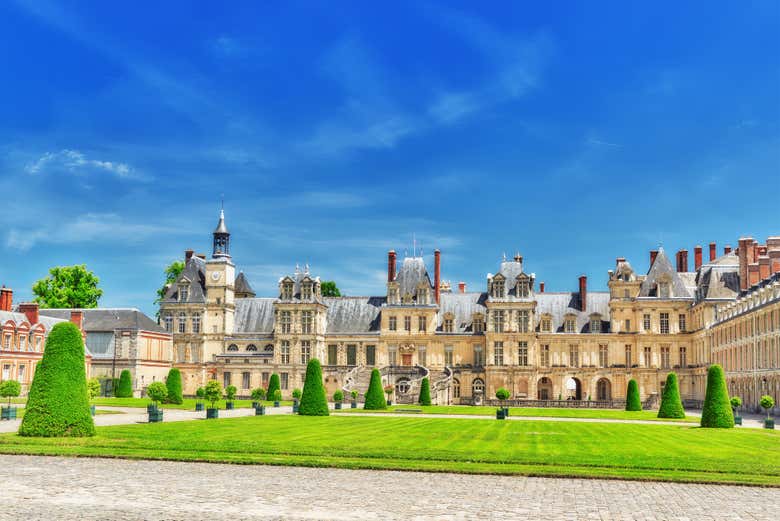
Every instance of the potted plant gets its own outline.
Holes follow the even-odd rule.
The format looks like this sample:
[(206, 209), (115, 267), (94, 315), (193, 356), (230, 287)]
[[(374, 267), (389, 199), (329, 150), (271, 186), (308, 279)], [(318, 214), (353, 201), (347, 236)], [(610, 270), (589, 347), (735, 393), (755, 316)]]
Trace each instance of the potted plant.
[(160, 381), (157, 381), (150, 384), (147, 388), (146, 392), (148, 396), (152, 401), (153, 405), (153, 409), (148, 409), (149, 423), (162, 422), (163, 420), (163, 410), (159, 409), (158, 404), (164, 401), (168, 395), (168, 390), (166, 384)]
[(8, 403), (7, 407), (2, 407), (0, 414), (0, 419), (7, 420), (12, 420), (17, 418), (17, 407), (11, 407), (11, 399), (19, 396), (21, 392), (21, 384), (15, 380), (4, 380), (0, 385), (0, 397), (8, 398)]
[(733, 396), (730, 400), (732, 410), (734, 417), (734, 421), (735, 425), (742, 425), (742, 420), (741, 416), (738, 416), (738, 410), (740, 406), (741, 408), (742, 403), (742, 399), (738, 396)]
[(496, 397), (503, 405), (497, 410), (496, 417), (497, 419), (502, 420), (509, 416), (508, 411), (508, 407), (505, 406), (505, 402), (510, 396), (510, 392), (505, 388), (502, 387), (496, 390)]
[(205, 387), (199, 387), (196, 391), (195, 411), (203, 411), (205, 407), (203, 401), (205, 397)]
[(763, 395), (759, 403), (761, 407), (765, 409), (767, 416), (764, 422), (764, 427), (768, 429), (775, 429), (774, 419), (770, 418), (770, 410), (774, 407), (775, 403), (774, 399), (768, 395)]
[(222, 385), (216, 380), (210, 380), (206, 385), (204, 391), (204, 396), (206, 400), (210, 402), (211, 407), (206, 409), (206, 419), (216, 419), (219, 417), (218, 412), (217, 403), (222, 397), (223, 392)]
[(292, 392), (293, 402), (293, 412), (294, 414), (298, 412), (300, 401), (301, 395), (302, 397), (302, 392), (299, 388), (295, 388)]
[(387, 405), (390, 406), (392, 405), (391, 396), (393, 392), (394, 388), (393, 385), (388, 385), (384, 387), (384, 391), (387, 396)]
[(282, 393), (280, 389), (276, 389), (273, 393), (274, 408), (275, 407), (279, 407), (282, 400)]
[(237, 391), (237, 387), (230, 385), (225, 388), (226, 406), (226, 410), (233, 410), (234, 406), (233, 399), (234, 401)]
[[(87, 380), (87, 388), (88, 400), (90, 401), (99, 396), (101, 387), (100, 382), (97, 378), (92, 378)], [(96, 413), (96, 408), (94, 404), (90, 404), (90, 412), (93, 417)]]
[(253, 389), (251, 392), (252, 404), (253, 409), (257, 409), (260, 407), (264, 407), (261, 402), (265, 400), (266, 394), (265, 389), (261, 387)]
[(351, 390), (350, 393), (352, 399), (351, 404), (351, 408), (357, 408), (357, 399), (359, 394), (357, 390)]
[(342, 409), (342, 404), (344, 397), (344, 393), (340, 390), (336, 390), (333, 395), (333, 399), (335, 404), (335, 409), (339, 410)]

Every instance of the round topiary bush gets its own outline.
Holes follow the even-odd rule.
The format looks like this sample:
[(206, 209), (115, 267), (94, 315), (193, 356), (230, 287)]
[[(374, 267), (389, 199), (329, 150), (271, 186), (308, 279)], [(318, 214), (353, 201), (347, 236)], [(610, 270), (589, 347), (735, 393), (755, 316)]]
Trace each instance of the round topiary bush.
[(23, 436), (53, 437), (70, 436), (94, 436), (95, 429), (88, 402), (84, 347), (82, 334), (78, 327), (68, 321), (54, 325), (46, 340), (43, 358), (36, 368), (19, 434)]
[(251, 391), (251, 399), (258, 402), (265, 400), (266, 396), (266, 390), (261, 387), (257, 388), (256, 388)]
[(274, 399), (275, 395), (275, 391), (281, 390), (280, 385), (280, 379), (278, 373), (272, 373), (269, 382), (267, 390), (266, 395), (269, 399)]
[(708, 370), (707, 386), (701, 419), (701, 427), (712, 428), (734, 428), (734, 419), (728, 394), (723, 369), (719, 364), (713, 364)]
[(681, 400), (679, 390), (678, 381), (676, 373), (672, 372), (668, 374), (662, 395), (662, 399), (657, 416), (659, 418), (685, 418), (685, 412)]
[(170, 368), (165, 384), (167, 388), (167, 396), (165, 400), (167, 403), (178, 404), (182, 404), (183, 400), (181, 374), (179, 368)]
[(126, 369), (121, 372), (118, 385), (116, 389), (115, 396), (119, 398), (129, 398), (133, 396), (132, 382), (132, 378), (131, 374), (129, 370)]
[(344, 394), (342, 390), (338, 390), (334, 392), (333, 397), (333, 401), (339, 403), (343, 402), (344, 398)]
[(146, 393), (155, 405), (155, 406), (166, 401), (168, 398), (168, 387), (163, 382), (157, 381), (150, 384), (146, 389)]
[(371, 373), (371, 377), (368, 389), (365, 395), (364, 409), (369, 410), (375, 410), (386, 409), (387, 406), (382, 385), (380, 373), (378, 369), (374, 368)]
[(18, 381), (14, 380), (4, 380), (0, 385), (0, 397), (4, 398), (8, 398), (8, 406), (11, 407), (11, 399), (17, 397), (21, 394), (21, 385)]
[(769, 395), (763, 395), (760, 400), (759, 405), (766, 410), (767, 418), (768, 420), (770, 417), (770, 409), (774, 408), (775, 403), (774, 399)]
[(508, 400), (510, 396), (510, 392), (506, 388), (502, 387), (498, 389), (497, 389), (495, 394), (497, 399), (503, 401), (501, 402)]
[(431, 405), (430, 385), (428, 376), (422, 379), (418, 401), (419, 405), (427, 406)]
[(325, 416), (329, 415), (328, 403), (323, 382), (321, 365), (318, 359), (313, 358), (308, 361), (306, 375), (298, 412), (300, 415), (317, 416)]
[(625, 411), (642, 411), (642, 406), (639, 393), (638, 385), (635, 379), (630, 379), (628, 383), (627, 389), (626, 406)]

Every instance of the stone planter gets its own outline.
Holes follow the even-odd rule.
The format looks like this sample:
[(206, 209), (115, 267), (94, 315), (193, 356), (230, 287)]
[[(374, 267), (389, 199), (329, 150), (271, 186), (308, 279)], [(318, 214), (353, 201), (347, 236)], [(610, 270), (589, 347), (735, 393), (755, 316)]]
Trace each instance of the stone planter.
[(502, 408), (500, 408), (496, 410), (496, 419), (499, 420), (503, 420), (506, 418), (504, 409)]
[(392, 406), (392, 400), (388, 399), (387, 402), (387, 406)]
[(509, 408), (507, 407), (503, 407), (505, 419), (509, 417)]
[(337, 410), (341, 410), (342, 408), (342, 403), (338, 402), (336, 403), (335, 404), (335, 409)]
[(205, 410), (205, 406), (204, 403), (200, 402), (196, 402), (195, 407), (195, 411), (203, 411)]
[(233, 410), (234, 408), (234, 402), (230, 401), (229, 401), (227, 402), (226, 403), (226, 410)]
[(735, 425), (742, 425), (742, 417), (740, 416), (734, 416), (734, 421)]
[(90, 412), (93, 417), (96, 415), (96, 406), (94, 405), (90, 405)]
[(255, 407), (255, 415), (265, 415), (266, 413), (266, 409), (264, 405), (257, 405), (259, 406)]
[(280, 402), (278, 401), (274, 401), (274, 407), (280, 407)]
[(0, 410), (0, 419), (5, 420), (13, 420), (17, 418), (17, 407), (2, 407)]
[(158, 408), (156, 404), (152, 403), (147, 405), (147, 413), (150, 414), (151, 414), (159, 409)]
[(298, 403), (294, 403), (292, 407), (292, 410), (293, 414), (297, 414), (299, 411), (299, 405)]
[(259, 402), (255, 401), (254, 400), (251, 404), (252, 408), (257, 409), (259, 405)]
[(159, 409), (155, 409), (154, 411), (150, 411), (148, 415), (149, 417), (149, 423), (153, 423), (162, 422), (163, 420), (163, 410)]
[(353, 409), (357, 408), (357, 402), (353, 401), (352, 403), (351, 401), (351, 408)]
[(206, 418), (209, 419), (215, 419), (219, 418), (219, 409), (215, 408), (207, 408), (206, 411)]
[(766, 418), (764, 421), (764, 428), (769, 429), (775, 429), (775, 422), (773, 418)]

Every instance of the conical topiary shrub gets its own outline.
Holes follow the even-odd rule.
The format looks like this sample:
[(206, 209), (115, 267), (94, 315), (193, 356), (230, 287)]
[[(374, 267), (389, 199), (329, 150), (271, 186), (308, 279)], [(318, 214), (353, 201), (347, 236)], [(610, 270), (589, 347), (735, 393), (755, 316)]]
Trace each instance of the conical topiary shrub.
[(73, 323), (65, 322), (54, 326), (48, 336), (42, 360), (36, 368), (19, 434), (23, 436), (53, 437), (72, 436), (94, 436), (95, 429), (88, 401), (84, 349), (81, 331)]
[(183, 400), (181, 374), (178, 368), (171, 368), (166, 379), (167, 395), (166, 402), (174, 404), (182, 404)]
[(375, 410), (386, 409), (387, 407), (381, 380), (381, 376), (379, 370), (375, 368), (372, 371), (368, 390), (365, 395), (364, 409), (369, 410)]
[(638, 385), (635, 379), (630, 379), (627, 388), (626, 406), (625, 411), (642, 411), (642, 406), (639, 393)]
[(118, 385), (116, 389), (115, 396), (119, 398), (128, 398), (132, 397), (133, 393), (132, 386), (132, 378), (131, 374), (129, 370), (126, 369), (121, 372)]
[(421, 383), (420, 392), (418, 400), (419, 405), (427, 406), (431, 405), (430, 387), (429, 378), (424, 376)]
[(706, 392), (701, 419), (701, 427), (714, 428), (734, 428), (734, 420), (722, 367), (718, 363), (709, 367), (708, 374)]
[(269, 381), (268, 388), (266, 394), (269, 400), (273, 400), (275, 395), (275, 391), (280, 390), (280, 379), (278, 373), (272, 373)]
[(668, 374), (662, 395), (662, 398), (657, 417), (660, 418), (685, 418), (685, 412), (681, 401), (677, 377), (676, 373), (672, 372)]
[(319, 359), (313, 358), (308, 361), (305, 381), (298, 411), (299, 415), (318, 416), (325, 416), (329, 415), (328, 404), (322, 377), (322, 371)]

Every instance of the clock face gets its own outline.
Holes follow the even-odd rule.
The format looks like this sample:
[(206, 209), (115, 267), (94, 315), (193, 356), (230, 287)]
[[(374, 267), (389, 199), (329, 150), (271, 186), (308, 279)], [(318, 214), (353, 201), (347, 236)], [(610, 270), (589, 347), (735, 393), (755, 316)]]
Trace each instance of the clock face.
[(221, 273), (219, 272), (212, 272), (211, 276), (212, 280), (217, 281), (220, 279)]

